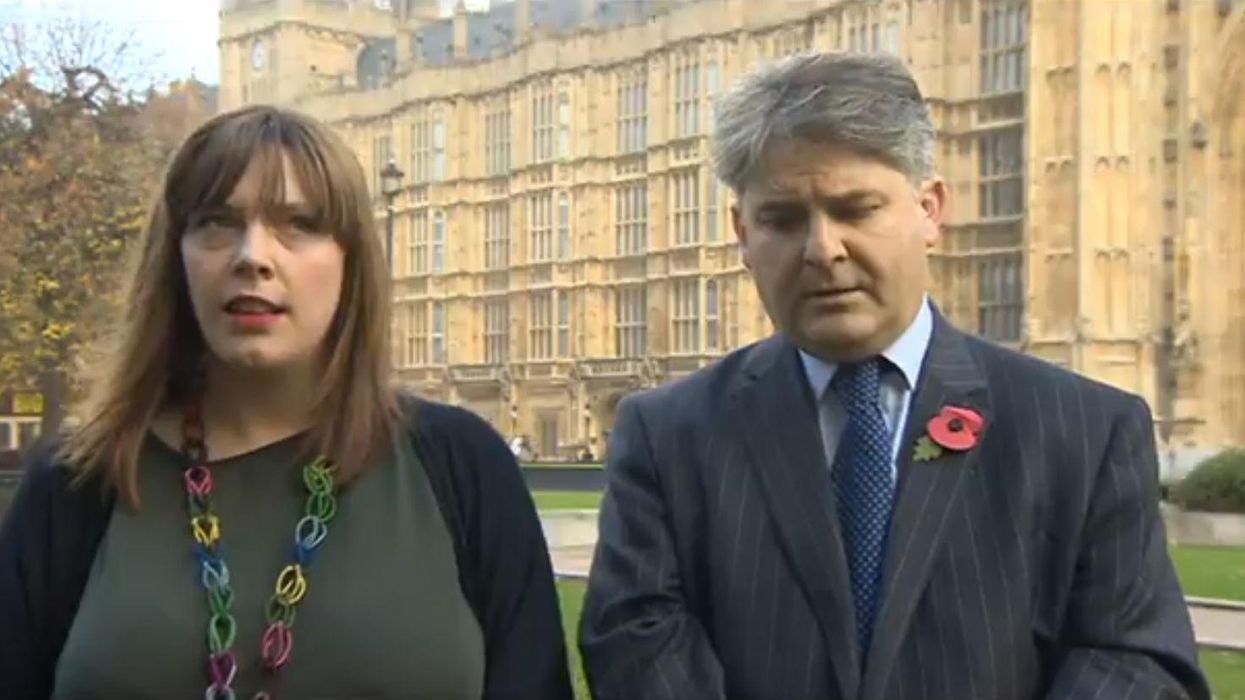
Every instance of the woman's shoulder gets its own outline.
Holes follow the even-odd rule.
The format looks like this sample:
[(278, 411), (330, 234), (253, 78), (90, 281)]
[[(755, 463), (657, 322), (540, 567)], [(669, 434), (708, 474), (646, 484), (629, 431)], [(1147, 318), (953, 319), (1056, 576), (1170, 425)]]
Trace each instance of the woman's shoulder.
[(445, 478), (454, 483), (459, 496), (475, 497), (483, 481), (488, 483), (493, 495), (504, 494), (511, 483), (517, 488), (525, 488), (517, 462), (502, 436), (482, 417), (461, 407), (407, 394), (400, 399), (405, 427), (413, 441), (419, 458), (435, 481)]
[(96, 519), (111, 508), (112, 492), (101, 475), (96, 473), (83, 476), (81, 471), (63, 458), (61, 450), (63, 442), (60, 438), (48, 438), (40, 441), (26, 452), (21, 459), (22, 468), (21, 481), (15, 500), (39, 508), (52, 508), (63, 514), (76, 513), (87, 519)]
[(80, 472), (60, 457), (60, 440), (48, 439), (37, 444), (23, 456), (21, 481), (4, 516), (4, 527), (21, 534), (22, 541), (28, 543), (43, 543), (37, 548), (53, 558), (51, 565), (62, 568), (70, 567), (74, 559), (88, 559), (94, 555), (94, 548), (106, 525), (115, 497), (103, 478), (95, 474), (79, 479)]
[(462, 407), (429, 399), (408, 393), (401, 395), (400, 400), (408, 426), (427, 430), (464, 431), (477, 437), (488, 435), (500, 439), (500, 435), (487, 421), (475, 413)]
[(466, 451), (473, 453), (486, 452), (502, 449), (510, 453), (502, 437), (484, 418), (465, 408), (408, 394), (404, 394), (401, 398), (405, 428), (416, 436), (417, 440), (423, 440), (457, 452)]
[(529, 511), (534, 519), (534, 512), (524, 479), (515, 457), (499, 433), (483, 418), (464, 408), (407, 394), (400, 397), (404, 421), (419, 460), (460, 550), (470, 541), (478, 541), (483, 531), (504, 527)]
[(60, 457), (62, 440), (54, 438), (41, 440), (26, 451), (20, 458), (22, 489), (32, 495), (36, 494), (45, 498), (53, 498), (59, 496), (69, 496), (74, 490), (72, 486), (78, 472)]

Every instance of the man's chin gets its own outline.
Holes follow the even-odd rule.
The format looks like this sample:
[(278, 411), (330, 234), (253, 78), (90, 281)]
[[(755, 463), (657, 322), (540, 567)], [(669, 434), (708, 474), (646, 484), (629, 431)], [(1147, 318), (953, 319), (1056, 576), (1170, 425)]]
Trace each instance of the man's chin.
[(871, 315), (845, 312), (836, 314), (831, 318), (821, 317), (804, 324), (792, 337), (803, 349), (826, 359), (837, 361), (853, 361), (876, 355), (890, 345), (892, 339), (881, 338), (879, 324)]

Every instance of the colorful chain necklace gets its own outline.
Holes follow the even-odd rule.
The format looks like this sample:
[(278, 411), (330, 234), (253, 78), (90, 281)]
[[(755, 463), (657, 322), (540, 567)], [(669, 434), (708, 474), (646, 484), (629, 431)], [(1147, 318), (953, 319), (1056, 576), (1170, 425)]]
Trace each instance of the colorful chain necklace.
[[(209, 684), (204, 693), (205, 700), (236, 700), (233, 684), (237, 671), (236, 658), (232, 650), (236, 634), (236, 621), (232, 612), (234, 599), (229, 570), (220, 552), (221, 522), (210, 505), (214, 479), (208, 464), (201, 404), (192, 401), (185, 414), (183, 426), (183, 452), (189, 464), (183, 474), (192, 534), (195, 542), (194, 553), (200, 565), (200, 582), (205, 590), (209, 613), (207, 635)], [(286, 566), (277, 577), (274, 592), (265, 606), (266, 627), (261, 639), (261, 660), (265, 671), (276, 672), (290, 661), (293, 643), (292, 631), (296, 609), (307, 593), (308, 583), (305, 573), (314, 553), (327, 536), (328, 524), (336, 514), (334, 467), (325, 458), (319, 457), (303, 468), (303, 482), (308, 494), (303, 516), (294, 527), (293, 563)], [(268, 692), (260, 691), (252, 700), (273, 700)]]

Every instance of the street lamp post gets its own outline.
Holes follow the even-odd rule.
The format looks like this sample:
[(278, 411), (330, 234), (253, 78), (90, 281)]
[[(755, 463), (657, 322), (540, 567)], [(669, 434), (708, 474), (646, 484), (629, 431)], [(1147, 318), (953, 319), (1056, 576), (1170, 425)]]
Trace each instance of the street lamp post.
[(386, 256), (391, 278), (394, 273), (393, 257), (394, 239), (394, 220), (395, 214), (394, 201), (401, 187), (401, 181), (406, 174), (398, 166), (394, 159), (390, 158), (380, 173), (382, 194), (385, 198), (387, 218), (386, 225)]

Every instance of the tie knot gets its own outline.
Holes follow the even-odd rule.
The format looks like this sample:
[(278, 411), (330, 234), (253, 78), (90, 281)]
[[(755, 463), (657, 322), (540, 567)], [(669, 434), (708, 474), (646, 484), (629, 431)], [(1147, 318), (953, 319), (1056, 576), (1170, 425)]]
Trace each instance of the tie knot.
[(879, 397), (879, 382), (881, 367), (881, 361), (875, 357), (860, 362), (838, 365), (830, 385), (846, 406), (876, 405)]

